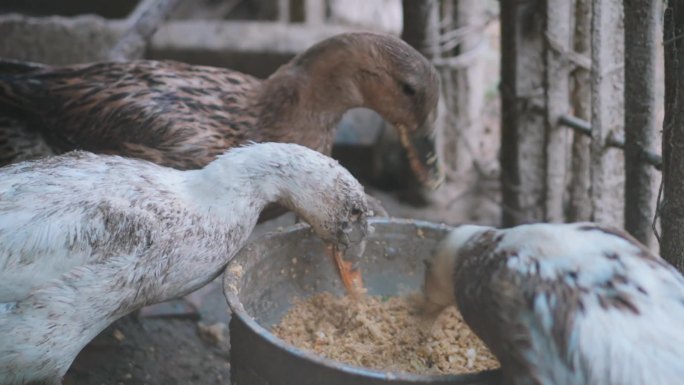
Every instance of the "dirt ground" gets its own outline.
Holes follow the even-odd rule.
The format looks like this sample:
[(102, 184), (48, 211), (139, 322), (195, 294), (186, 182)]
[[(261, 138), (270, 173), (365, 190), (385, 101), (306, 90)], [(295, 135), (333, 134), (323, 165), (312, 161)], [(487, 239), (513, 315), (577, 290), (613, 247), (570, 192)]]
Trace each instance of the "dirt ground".
[(206, 342), (199, 337), (195, 321), (175, 319), (149, 319), (145, 318), (137, 320), (133, 317), (127, 317), (114, 324), (83, 350), (65, 377), (63, 385), (167, 384), (228, 384), (230, 375), (229, 352), (227, 343), (218, 346)]
[[(62, 385), (119, 385), (194, 384), (201, 385), (230, 383), (229, 347), (227, 325), (230, 318), (229, 311), (222, 292), (219, 279), (201, 290), (203, 294), (199, 320), (185, 316), (163, 317), (149, 317), (137, 315), (127, 316), (113, 324), (82, 351), (65, 377)], [(225, 329), (214, 337), (205, 337), (199, 324), (213, 325), (217, 324)], [(180, 300), (164, 304), (164, 308), (174, 304), (182, 304)]]

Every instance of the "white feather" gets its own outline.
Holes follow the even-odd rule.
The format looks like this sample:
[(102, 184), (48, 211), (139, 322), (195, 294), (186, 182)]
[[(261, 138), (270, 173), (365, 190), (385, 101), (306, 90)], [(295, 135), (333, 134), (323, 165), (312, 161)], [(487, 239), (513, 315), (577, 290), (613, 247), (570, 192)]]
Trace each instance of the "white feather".
[[(528, 357), (539, 369), (544, 384), (565, 385), (662, 385), (679, 383), (684, 375), (684, 279), (670, 266), (651, 262), (640, 255), (644, 250), (626, 239), (600, 230), (584, 231), (578, 229), (589, 224), (558, 225), (536, 224), (507, 230), (499, 246), (501, 250), (517, 250), (517, 255), (509, 258), (508, 267), (527, 275), (538, 275), (547, 280), (563, 280), (568, 273), (577, 272), (575, 283), (567, 283), (577, 290), (587, 290), (581, 297), (584, 310), (571, 315), (575, 317), (566, 352), (554, 344), (552, 328), (556, 320), (551, 317), (554, 308), (565, 306), (557, 300), (544, 295), (537, 297), (532, 313), (521, 310), (520, 316), (525, 317), (533, 337), (533, 347)], [(629, 282), (614, 289), (629, 296), (639, 314), (620, 308), (601, 306), (597, 295), (608, 295), (601, 286), (616, 275), (624, 275)], [(533, 268), (535, 260), (539, 261), (539, 272)], [(616, 255), (619, 260), (607, 258), (608, 253)]]
[(362, 186), (334, 160), (312, 150), (293, 144), (261, 143), (230, 150), (202, 170), (182, 171), (161, 167), (145, 161), (77, 152), (33, 162), (25, 162), (0, 169), (0, 347), (0, 384), (22, 384), (34, 381), (58, 382), (81, 348), (112, 321), (142, 306), (182, 296), (211, 281), (246, 241), (263, 207), (269, 202), (279, 202), (294, 210), (327, 240), (334, 240), (347, 224), (365, 225), (365, 215), (353, 222), (349, 211), (353, 208), (368, 212)]
[[(571, 224), (534, 224), (490, 232), (476, 232), (474, 236), (460, 237), (453, 235), (443, 243), (449, 247), (455, 270), (465, 269), (450, 286), (465, 290), (473, 296), (459, 296), (459, 306), (472, 313), (464, 313), (465, 321), (484, 318), (500, 320), (493, 326), (497, 331), (479, 329), (480, 334), (499, 337), (489, 341), (493, 351), (498, 351), (503, 362), (516, 362), (515, 357), (523, 357), (524, 369), (503, 366), (504, 372), (513, 385), (664, 385), (680, 383), (684, 376), (684, 278), (675, 269), (634, 241), (613, 230), (590, 223)], [(479, 325), (470, 325), (477, 330)]]

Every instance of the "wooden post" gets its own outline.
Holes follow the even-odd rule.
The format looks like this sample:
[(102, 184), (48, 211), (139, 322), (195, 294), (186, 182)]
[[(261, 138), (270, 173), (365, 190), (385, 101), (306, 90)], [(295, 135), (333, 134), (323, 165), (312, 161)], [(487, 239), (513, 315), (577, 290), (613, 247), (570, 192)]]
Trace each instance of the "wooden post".
[[(591, 177), (590, 170), (590, 155), (591, 137), (578, 132), (573, 132), (571, 171), (569, 194), (568, 220), (572, 222), (581, 221), (588, 221), (592, 219), (592, 206), (590, 196)], [(586, 121), (591, 121), (591, 99), (590, 72), (587, 66), (578, 65), (573, 71), (572, 75), (573, 81), (573, 86), (571, 98), (571, 105), (575, 116)], [(591, 54), (591, 0), (575, 0), (575, 16), (574, 49), (577, 54), (588, 59)]]
[(439, 18), (437, 4), (429, 1), (402, 0), (403, 18), (403, 28), (401, 38), (425, 56), (433, 59), (438, 52), (437, 29), (435, 23), (439, 23)]
[(596, 222), (622, 227), (624, 219), (624, 154), (620, 151), (606, 146), (606, 142), (611, 135), (619, 134), (624, 121), (624, 107), (623, 103), (624, 91), (624, 29), (622, 17), (622, 0), (593, 0), (592, 9), (592, 46), (591, 81), (592, 103), (591, 189), (593, 218)]
[(653, 171), (651, 166), (641, 158), (641, 148), (650, 149), (654, 140), (656, 120), (655, 97), (656, 30), (658, 5), (657, 0), (624, 0), (625, 46), (625, 195), (625, 229), (644, 244), (649, 244), (652, 236), (651, 223), (653, 217), (652, 198), (652, 185)]
[(546, 145), (545, 141), (546, 115), (544, 84), (546, 80), (544, 73), (544, 2), (535, 2), (501, 1), (501, 42), (502, 56), (501, 79), (502, 119), (502, 139), (500, 155), (503, 214), (502, 223), (505, 227), (524, 223), (544, 221), (545, 201), (544, 190), (546, 169), (545, 162)]
[(567, 180), (568, 154), (571, 132), (558, 124), (559, 117), (568, 113), (568, 108), (570, 104), (569, 95), (570, 62), (569, 57), (572, 50), (571, 42), (572, 40), (573, 2), (566, 0), (546, 0), (546, 92), (546, 144), (545, 221), (550, 222), (561, 223), (565, 221), (564, 202)]
[[(445, 32), (441, 34), (440, 56), (435, 61), (441, 75), (446, 115), (446, 121), (444, 133), (444, 158), (448, 179), (464, 181), (476, 180), (475, 161), (478, 156), (478, 140), (485, 135), (482, 119), (485, 97), (485, 87), (483, 54), (486, 43), (486, 36), (484, 30), (486, 23), (486, 3), (479, 0), (444, 0), (442, 4), (441, 20)], [(473, 210), (477, 210), (477, 205), (472, 205)]]
[[(447, 197), (463, 196), (469, 187), (475, 185), (479, 174), (475, 162), (480, 151), (478, 139), (484, 137), (484, 125), (481, 118), (485, 97), (484, 65), (483, 61), (486, 44), (487, 4), (479, 0), (457, 0), (425, 1), (403, 0), (404, 21), (403, 39), (429, 57), (441, 76), (441, 98), (437, 116), (437, 130), (436, 141), (438, 155), (445, 164), (448, 188), (442, 189), (437, 193), (441, 198)], [(469, 201), (462, 206), (463, 215), (474, 214), (480, 207), (478, 203)]]
[[(401, 38), (431, 61), (438, 57), (440, 52), (439, 45), (439, 27), (440, 23), (439, 12), (440, 1), (426, 1), (402, 0), (403, 28), (401, 34)], [(408, 173), (403, 176), (406, 189), (402, 192), (417, 202), (429, 202), (435, 192), (423, 188), (413, 173)], [(384, 155), (393, 151), (404, 154), (394, 130), (384, 130), (381, 149), (378, 153), (385, 162), (388, 158)], [(435, 144), (438, 156), (442, 159), (443, 137), (444, 120), (443, 115), (439, 114), (435, 123), (436, 129)], [(404, 164), (403, 168), (408, 167), (408, 159), (403, 154), (397, 164)], [(442, 82), (442, 90), (444, 85)]]
[(662, 147), (663, 151), (663, 200), (660, 208), (662, 232), (661, 255), (681, 271), (684, 271), (684, 37), (684, 3), (680, 0), (669, 0), (666, 8), (664, 22), (665, 74), (665, 116), (663, 127)]

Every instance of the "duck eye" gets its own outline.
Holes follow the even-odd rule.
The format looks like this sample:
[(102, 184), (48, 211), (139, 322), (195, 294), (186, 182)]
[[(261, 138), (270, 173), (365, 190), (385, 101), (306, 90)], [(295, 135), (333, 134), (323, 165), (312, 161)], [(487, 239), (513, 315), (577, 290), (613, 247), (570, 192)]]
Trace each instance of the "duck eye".
[(407, 83), (402, 83), (402, 90), (406, 95), (413, 96), (416, 94), (416, 91), (414, 87)]

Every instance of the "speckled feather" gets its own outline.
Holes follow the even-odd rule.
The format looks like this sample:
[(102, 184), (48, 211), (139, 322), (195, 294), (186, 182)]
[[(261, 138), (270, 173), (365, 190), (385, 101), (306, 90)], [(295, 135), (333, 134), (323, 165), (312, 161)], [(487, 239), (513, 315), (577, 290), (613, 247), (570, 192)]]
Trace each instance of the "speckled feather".
[[(262, 140), (258, 131), (250, 132), (256, 121), (256, 111), (247, 103), (253, 99), (258, 80), (248, 76), (210, 67), (198, 67), (172, 62), (139, 61), (106, 63), (49, 69), (14, 76), (1, 82), (0, 90), (4, 111), (24, 119), (28, 127), (37, 129), (56, 153), (77, 149), (136, 157), (179, 169), (196, 169), (205, 165), (226, 149), (244, 143), (247, 139)], [(13, 155), (8, 151), (3, 151), (3, 158), (11, 162)]]
[(80, 152), (11, 165), (0, 170), (0, 337), (0, 384), (22, 384), (41, 381), (51, 384), (59, 381), (81, 348), (111, 322), (143, 306), (182, 296), (211, 281), (246, 241), (257, 220), (258, 214), (268, 202), (278, 202), (293, 210), (311, 225), (318, 235), (330, 242), (348, 243), (351, 230), (366, 231), (368, 208), (362, 186), (337, 162), (319, 153), (294, 144), (263, 143), (233, 149), (201, 170), (180, 171), (139, 160)]
[[(271, 141), (297, 143), (327, 154), (331, 152), (336, 124), (347, 110), (356, 107), (372, 108), (398, 128), (418, 137), (431, 136), (439, 92), (439, 80), (435, 70), (425, 58), (404, 42), (391, 36), (368, 33), (351, 33), (327, 39), (301, 54), (264, 81), (232, 70), (164, 61), (139, 61), (89, 64), (55, 68), (36, 65), (12, 62), (0, 63), (0, 112), (19, 119), (25, 128), (41, 135), (55, 153), (77, 149), (140, 158), (179, 169), (193, 169), (203, 167), (226, 149), (251, 141)], [(30, 135), (13, 135), (16, 125), (6, 127), (0, 126), (0, 165), (15, 161), (33, 139)]]
[(573, 224), (542, 224), (526, 225), (506, 230), (467, 226), (456, 229), (444, 244), (434, 263), (439, 269), (450, 259), (453, 275), (428, 274), (427, 279), (442, 282), (429, 285), (437, 302), (450, 296), (437, 287), (452, 287), (450, 297), (456, 302), (466, 321), (499, 359), (509, 385), (663, 385), (677, 383), (684, 377), (684, 333), (681, 327), (684, 322), (684, 278), (671, 266), (620, 230), (590, 223)]

